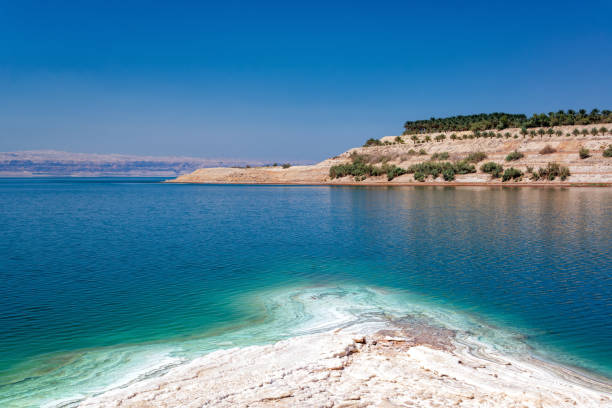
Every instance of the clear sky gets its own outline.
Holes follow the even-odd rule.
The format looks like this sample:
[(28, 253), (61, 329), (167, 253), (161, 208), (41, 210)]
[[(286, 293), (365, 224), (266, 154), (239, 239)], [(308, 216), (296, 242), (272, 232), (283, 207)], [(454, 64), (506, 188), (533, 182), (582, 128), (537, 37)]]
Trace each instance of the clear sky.
[(86, 152), (300, 160), (318, 160), (337, 154), (370, 138), (401, 133), (403, 121), (451, 115), (499, 111), (528, 114), (566, 109), (612, 109), (612, 1), (520, 1), (390, 2), (276, 1), (161, 2), (147, 1), (0, 1), (0, 150), (51, 149)]

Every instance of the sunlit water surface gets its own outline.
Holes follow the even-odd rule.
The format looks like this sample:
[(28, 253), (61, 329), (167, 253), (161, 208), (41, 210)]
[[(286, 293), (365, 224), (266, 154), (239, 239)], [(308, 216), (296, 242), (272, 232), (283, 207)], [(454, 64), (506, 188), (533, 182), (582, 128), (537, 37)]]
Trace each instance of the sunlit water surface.
[(214, 349), (267, 342), (362, 321), (416, 315), (470, 333), (508, 353), (528, 353), (611, 379), (612, 373), (612, 188), (534, 189), (397, 187), (391, 188), (170, 185), (155, 179), (2, 179), (0, 187), (0, 405), (20, 407), (74, 402), (96, 392), (154, 375)]

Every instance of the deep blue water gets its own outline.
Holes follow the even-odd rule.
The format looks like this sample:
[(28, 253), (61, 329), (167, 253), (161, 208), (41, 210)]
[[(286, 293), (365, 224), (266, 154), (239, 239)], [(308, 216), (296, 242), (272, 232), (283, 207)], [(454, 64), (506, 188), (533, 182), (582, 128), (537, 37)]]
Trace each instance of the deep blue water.
[[(612, 188), (547, 189), (468, 187), (327, 187), (174, 185), (157, 183), (158, 179), (0, 179), (0, 401), (9, 406), (25, 406), (104, 388), (122, 376), (148, 368), (142, 365), (147, 359), (188, 358), (224, 344), (216, 337), (234, 345), (271, 341), (291, 334), (290, 323), (272, 322), (275, 312), (264, 299), (287, 291), (336, 289), (348, 305), (358, 288), (384, 288), (407, 306), (411, 301), (480, 321), (489, 332), (509, 333), (512, 342), (523, 345), (538, 356), (612, 378)], [(363, 296), (360, 301), (373, 304), (380, 300)], [(260, 331), (245, 332), (250, 326)]]

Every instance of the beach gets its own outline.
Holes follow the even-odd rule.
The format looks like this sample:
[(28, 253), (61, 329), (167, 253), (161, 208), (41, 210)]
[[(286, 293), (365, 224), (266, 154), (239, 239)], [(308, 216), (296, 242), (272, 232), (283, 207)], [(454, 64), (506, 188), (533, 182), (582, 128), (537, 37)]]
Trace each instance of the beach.
[(85, 400), (80, 407), (358, 407), (558, 407), (597, 407), (612, 406), (612, 385), (589, 378), (563, 367), (530, 358), (513, 358), (495, 351), (480, 342), (458, 342), (452, 331), (421, 325), (407, 323), (386, 327), (353, 327), (293, 338), (268, 345), (217, 351), (172, 370), (160, 377), (147, 380)]

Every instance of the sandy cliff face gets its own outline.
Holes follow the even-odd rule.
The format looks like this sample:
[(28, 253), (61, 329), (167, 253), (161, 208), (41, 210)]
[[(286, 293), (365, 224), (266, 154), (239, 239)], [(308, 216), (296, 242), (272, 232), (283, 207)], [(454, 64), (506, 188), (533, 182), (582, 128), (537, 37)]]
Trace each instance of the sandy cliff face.
[[(484, 161), (475, 165), (478, 169), (485, 161), (494, 161), (506, 167), (513, 167), (525, 172), (530, 167), (536, 170), (550, 162), (556, 162), (569, 168), (572, 175), (562, 183), (559, 179), (552, 181), (531, 181), (527, 176), (517, 182), (510, 182), (504, 184), (557, 184), (580, 183), (612, 183), (612, 158), (602, 157), (603, 150), (612, 144), (612, 133), (595, 136), (565, 136), (575, 129), (591, 128), (594, 126), (562, 126), (553, 129), (563, 131), (563, 136), (524, 137), (520, 135), (519, 129), (505, 129), (503, 133), (509, 132), (511, 137), (450, 140), (450, 133), (446, 133), (447, 139), (440, 142), (433, 141), (437, 134), (429, 134), (432, 141), (416, 144), (407, 136), (403, 138), (404, 143), (369, 147), (354, 148), (340, 155), (311, 166), (296, 166), (286, 169), (279, 167), (235, 168), (213, 168), (201, 169), (170, 181), (186, 183), (315, 184), (385, 184), (398, 185), (415, 183), (414, 177), (410, 174), (403, 175), (388, 182), (386, 177), (370, 177), (363, 181), (356, 182), (351, 176), (330, 180), (329, 171), (331, 165), (350, 162), (350, 154), (355, 153), (364, 154), (405, 168), (430, 159), (432, 154), (446, 152), (450, 155), (449, 160), (460, 160), (466, 157), (469, 153), (479, 151), (486, 153), (487, 157)], [(454, 184), (490, 183), (501, 184), (500, 178), (493, 180), (490, 175), (479, 171), (476, 173), (457, 176)], [(518, 161), (506, 162), (505, 157), (514, 150), (522, 152), (525, 156)], [(578, 152), (583, 147), (590, 150), (591, 158), (580, 159)], [(557, 151), (550, 154), (539, 154), (547, 144)], [(425, 183), (438, 183), (449, 184), (440, 178), (434, 180), (430, 178)], [(380, 140), (384, 142), (395, 143), (395, 137), (387, 136)], [(410, 154), (421, 149), (427, 151), (426, 155)], [(604, 126), (612, 130), (612, 124), (603, 124), (596, 127)], [(460, 136), (471, 132), (453, 132)], [(428, 135), (421, 135), (421, 141)]]

